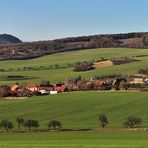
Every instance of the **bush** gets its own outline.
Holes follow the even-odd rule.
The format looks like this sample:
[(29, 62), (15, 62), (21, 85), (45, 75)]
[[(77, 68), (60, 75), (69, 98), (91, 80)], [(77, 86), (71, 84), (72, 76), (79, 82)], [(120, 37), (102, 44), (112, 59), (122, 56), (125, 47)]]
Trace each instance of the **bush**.
[(99, 116), (100, 127), (101, 126), (102, 128), (106, 128), (104, 127), (109, 123), (107, 118), (106, 115), (102, 114)]
[(2, 120), (0, 124), (0, 127), (3, 128), (4, 128), (8, 133), (10, 129), (11, 130), (13, 127), (13, 123), (11, 121), (7, 120)]
[(60, 121), (54, 120), (52, 120), (48, 122), (48, 128), (51, 129), (56, 130), (61, 129), (62, 125)]
[(110, 79), (114, 79), (118, 77), (124, 77), (120, 74), (109, 74), (111, 75), (107, 75), (95, 76), (94, 79), (96, 79), (105, 80), (109, 78)]
[(10, 87), (6, 85), (2, 85), (1, 87), (0, 85), (0, 97), (5, 97), (9, 96), (10, 88)]
[(26, 128), (27, 126), (30, 133), (32, 127), (36, 128), (39, 127), (39, 122), (36, 120), (28, 119), (30, 120), (26, 120), (24, 123), (24, 125)]
[(148, 68), (142, 68), (144, 69), (139, 69), (138, 73), (148, 75)]
[(127, 128), (133, 128), (137, 126), (142, 123), (142, 119), (138, 117), (130, 116), (132, 117), (128, 117), (126, 121), (124, 123), (124, 127)]
[(73, 71), (77, 72), (86, 71), (93, 70), (94, 69), (93, 64), (92, 62), (84, 62), (80, 64), (79, 64), (74, 67)]

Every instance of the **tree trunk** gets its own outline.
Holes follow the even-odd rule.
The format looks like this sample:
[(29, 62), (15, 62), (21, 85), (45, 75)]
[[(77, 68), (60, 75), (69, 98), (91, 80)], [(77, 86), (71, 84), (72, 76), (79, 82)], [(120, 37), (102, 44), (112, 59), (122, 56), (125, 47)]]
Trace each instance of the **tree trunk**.
[(29, 128), (29, 133), (31, 131), (31, 127), (29, 125), (28, 130)]
[(18, 124), (18, 129), (20, 132), (20, 124)]
[(9, 132), (9, 130), (6, 126), (5, 128), (6, 132)]
[(56, 130), (56, 125), (54, 123), (53, 128), (54, 126), (54, 130)]

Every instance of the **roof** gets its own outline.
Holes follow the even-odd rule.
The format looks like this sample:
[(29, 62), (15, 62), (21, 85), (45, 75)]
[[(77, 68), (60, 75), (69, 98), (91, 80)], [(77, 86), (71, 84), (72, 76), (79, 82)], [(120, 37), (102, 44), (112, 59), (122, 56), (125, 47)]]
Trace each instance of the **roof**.
[(58, 86), (53, 89), (56, 91), (65, 91), (65, 86)]
[(49, 90), (49, 88), (47, 87), (38, 87), (38, 90)]
[(20, 89), (20, 86), (16, 84), (15, 85), (11, 87), (11, 91), (16, 91), (19, 87)]
[(94, 82), (92, 83), (96, 86), (101, 86), (105, 83), (103, 82), (98, 82), (100, 81), (96, 82)]
[(33, 84), (27, 84), (26, 87), (29, 88), (37, 88), (37, 85)]

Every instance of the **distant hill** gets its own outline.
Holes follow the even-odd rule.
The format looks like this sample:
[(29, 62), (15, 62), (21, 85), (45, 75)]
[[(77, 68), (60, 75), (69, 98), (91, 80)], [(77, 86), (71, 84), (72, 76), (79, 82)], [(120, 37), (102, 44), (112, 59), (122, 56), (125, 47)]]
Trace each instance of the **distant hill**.
[(13, 35), (4, 34), (0, 34), (0, 44), (7, 44), (18, 43), (22, 43), (22, 41), (16, 37), (12, 36)]
[[(100, 48), (143, 48), (148, 49), (148, 32), (144, 32), (140, 33), (134, 33), (118, 34), (114, 34), (94, 35), (90, 36), (74, 37), (60, 39), (49, 41), (43, 41), (33, 42), (23, 43), (18, 39), (14, 37), (9, 35), (2, 35), (3, 37), (0, 41), (0, 42), (5, 41), (5, 43), (21, 43), (19, 44), (6, 44), (0, 45), (0, 58), (1, 60), (12, 59), (29, 59), (39, 57), (45, 55), (61, 52), (79, 50), (85, 49)], [(7, 40), (5, 40), (5, 36), (6, 36)]]

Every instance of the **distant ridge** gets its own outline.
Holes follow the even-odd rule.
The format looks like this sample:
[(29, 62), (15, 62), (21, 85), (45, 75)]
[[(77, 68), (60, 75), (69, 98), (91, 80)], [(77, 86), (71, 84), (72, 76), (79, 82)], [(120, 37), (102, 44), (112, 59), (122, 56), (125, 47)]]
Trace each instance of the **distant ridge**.
[(22, 43), (22, 41), (16, 37), (8, 34), (0, 34), (0, 44), (9, 44), (18, 43)]
[[(5, 35), (4, 33), (2, 40), (0, 37), (0, 42), (4, 44), (0, 44), (0, 60), (15, 59), (30, 59), (56, 53), (70, 51), (82, 50), (86, 49), (101, 48), (131, 48), (148, 49), (148, 32), (139, 32), (137, 33), (131, 33), (111, 34), (93, 35), (89, 36), (73, 37), (66, 38), (53, 40), (45, 41), (27, 42), (23, 42), (23, 43), (17, 38), (10, 35)], [(18, 44), (11, 44), (13, 43), (20, 43)]]

